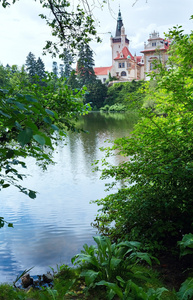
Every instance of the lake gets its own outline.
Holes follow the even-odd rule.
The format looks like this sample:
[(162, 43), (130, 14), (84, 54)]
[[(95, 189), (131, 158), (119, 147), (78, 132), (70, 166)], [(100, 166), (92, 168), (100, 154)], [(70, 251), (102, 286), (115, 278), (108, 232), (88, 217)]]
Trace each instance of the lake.
[[(119, 137), (126, 136), (131, 132), (133, 125), (136, 121), (136, 117), (134, 113), (106, 113), (94, 112), (81, 117), (78, 122), (79, 126), (83, 127), (89, 133), (69, 133), (64, 141), (59, 142), (54, 152), (53, 157), (55, 164), (49, 166), (45, 172), (31, 159), (26, 160), (28, 165), (27, 174), (31, 174), (23, 181), (22, 185), (31, 189), (38, 191), (36, 199), (31, 199), (17, 190), (16, 188), (12, 187), (0, 191), (0, 216), (4, 217), (6, 221), (13, 223), (14, 228), (8, 228), (6, 225), (0, 229), (0, 282), (7, 282), (12, 283), (24, 270), (34, 267), (30, 272), (31, 275), (41, 275), (47, 271), (51, 271), (50, 267), (57, 269), (57, 265), (70, 264), (73, 256), (80, 252), (84, 243), (93, 244), (93, 237), (97, 234), (96, 229), (91, 226), (97, 213), (98, 206), (94, 204), (90, 204), (90, 201), (102, 198), (108, 193), (105, 190), (105, 181), (100, 180), (100, 173), (93, 171), (92, 163), (96, 160), (100, 160), (104, 154), (98, 148), (109, 145), (105, 140), (113, 140)], [(111, 162), (118, 163), (117, 158), (111, 157)]]

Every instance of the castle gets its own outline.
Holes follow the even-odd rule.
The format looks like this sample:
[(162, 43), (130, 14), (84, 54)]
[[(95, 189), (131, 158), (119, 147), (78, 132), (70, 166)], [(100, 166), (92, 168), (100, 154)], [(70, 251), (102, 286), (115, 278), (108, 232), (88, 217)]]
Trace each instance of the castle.
[(129, 40), (127, 37), (123, 23), (121, 13), (119, 8), (115, 37), (110, 38), (111, 42), (112, 54), (112, 66), (108, 67), (95, 67), (94, 70), (97, 77), (99, 79), (104, 83), (110, 76), (116, 78), (116, 83), (118, 79), (118, 81), (122, 82), (126, 81), (139, 80), (148, 80), (148, 74), (152, 71), (153, 67), (153, 61), (158, 59), (163, 63), (161, 64), (166, 64), (168, 58), (167, 51), (169, 46), (169, 42), (164, 39), (159, 37), (159, 33), (154, 31), (154, 32), (150, 34), (148, 41), (144, 43), (144, 50), (141, 51), (142, 55), (138, 57), (136, 54), (132, 55), (129, 49)]

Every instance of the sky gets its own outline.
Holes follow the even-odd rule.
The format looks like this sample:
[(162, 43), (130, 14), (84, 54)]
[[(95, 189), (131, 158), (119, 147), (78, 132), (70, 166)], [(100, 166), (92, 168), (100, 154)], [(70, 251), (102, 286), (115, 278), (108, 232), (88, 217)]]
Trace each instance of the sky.
[[(129, 50), (134, 54), (141, 55), (140, 51), (144, 50), (144, 43), (149, 38), (149, 34), (155, 31), (159, 32), (160, 37), (164, 37), (164, 32), (167, 33), (169, 28), (178, 25), (182, 25), (185, 33), (189, 33), (193, 28), (193, 20), (190, 20), (190, 17), (193, 13), (193, 0), (138, 0), (135, 4), (135, 0), (109, 0), (110, 7), (106, 4), (103, 9), (97, 7), (97, 1), (95, 1), (96, 5), (93, 12), (97, 21), (97, 28), (99, 35), (102, 39), (102, 44), (91, 43), (91, 47), (93, 51), (95, 64), (96, 67), (108, 66), (112, 66), (110, 39), (111, 35), (115, 36), (118, 13), (120, 7), (121, 14), (127, 37), (130, 41)], [(20, 67), (25, 63), (28, 53), (32, 52), (36, 58), (41, 57), (44, 62), (47, 71), (52, 71), (52, 60), (62, 63), (57, 59), (53, 59), (49, 54), (42, 56), (43, 49), (46, 41), (51, 39), (51, 33), (45, 21), (38, 16), (42, 11), (41, 5), (33, 0), (20, 0), (6, 9), (0, 6), (0, 64), (6, 65), (7, 64), (11, 65), (15, 64)], [(89, 4), (92, 3), (92, 0), (88, 0)]]

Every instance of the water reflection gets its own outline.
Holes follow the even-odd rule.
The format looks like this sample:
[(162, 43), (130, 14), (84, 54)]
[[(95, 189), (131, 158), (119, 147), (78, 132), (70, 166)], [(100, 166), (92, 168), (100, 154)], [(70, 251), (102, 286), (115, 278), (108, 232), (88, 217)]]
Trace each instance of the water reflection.
[(96, 234), (96, 230), (90, 226), (97, 212), (97, 206), (88, 202), (105, 196), (105, 182), (99, 179), (99, 173), (93, 173), (91, 164), (96, 160), (102, 158), (102, 154), (98, 147), (105, 146), (104, 140), (108, 139), (112, 140), (121, 136), (128, 135), (134, 123), (134, 119), (132, 115), (120, 114), (107, 115), (98, 113), (92, 113), (81, 118), (79, 122), (90, 133), (73, 133), (69, 134), (65, 142), (60, 142), (57, 147), (52, 157), (57, 164), (48, 166), (47, 171), (43, 171), (36, 165), (32, 159), (27, 159), (28, 168), (27, 172), (32, 175), (24, 180), (23, 185), (31, 189), (37, 190), (38, 194), (36, 199), (31, 199), (20, 193), (13, 187), (0, 191), (1, 200), (0, 204), (1, 214), (7, 221), (14, 223), (14, 229), (6, 227), (0, 229), (0, 282), (12, 282), (21, 271), (35, 266), (31, 273), (33, 275), (41, 274), (50, 270), (49, 266), (56, 268), (56, 264), (70, 263), (71, 257), (81, 250), (84, 243), (93, 244), (92, 237)]

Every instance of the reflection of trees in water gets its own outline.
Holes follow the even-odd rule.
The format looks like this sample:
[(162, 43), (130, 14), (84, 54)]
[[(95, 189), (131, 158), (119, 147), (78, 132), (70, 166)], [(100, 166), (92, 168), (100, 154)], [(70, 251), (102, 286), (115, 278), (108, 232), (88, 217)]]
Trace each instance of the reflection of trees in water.
[[(72, 170), (74, 174), (82, 169), (87, 171), (86, 172), (85, 176), (90, 176), (95, 179), (95, 174), (93, 173), (91, 165), (96, 159), (100, 159), (103, 155), (98, 148), (103, 147), (107, 147), (110, 145), (104, 142), (108, 140), (112, 141), (115, 139), (128, 135), (133, 129), (134, 124), (136, 123), (137, 117), (136, 113), (109, 113), (93, 112), (79, 118), (78, 122), (79, 128), (81, 128), (87, 132), (71, 133), (68, 134), (69, 139), (68, 144), (69, 144)], [(119, 160), (122, 160), (120, 156)]]

